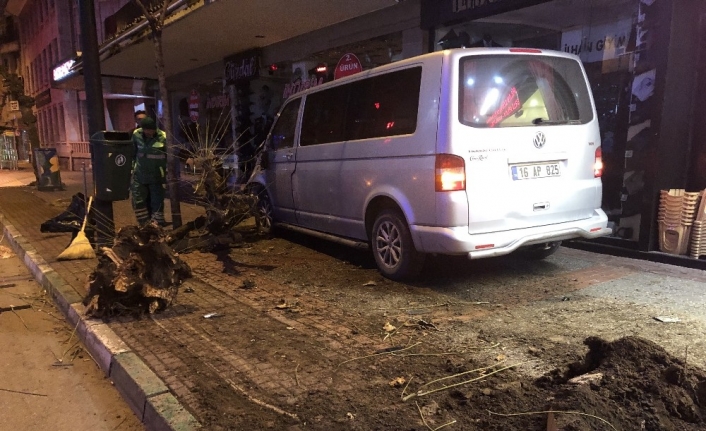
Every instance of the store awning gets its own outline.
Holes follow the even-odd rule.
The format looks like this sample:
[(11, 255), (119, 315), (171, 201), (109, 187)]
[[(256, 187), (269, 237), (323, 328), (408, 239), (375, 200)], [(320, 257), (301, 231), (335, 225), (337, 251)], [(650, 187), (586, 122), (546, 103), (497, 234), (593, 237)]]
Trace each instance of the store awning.
[[(394, 7), (400, 0), (361, 0), (341, 2), (326, 0), (284, 0), (254, 1), (222, 0), (188, 6), (189, 10), (177, 11), (163, 31), (163, 45), (166, 77), (221, 61), (224, 57), (253, 48), (263, 47), (388, 7)], [(156, 79), (154, 44), (144, 36), (148, 33), (143, 24), (139, 24), (101, 46), (101, 72), (105, 75)]]

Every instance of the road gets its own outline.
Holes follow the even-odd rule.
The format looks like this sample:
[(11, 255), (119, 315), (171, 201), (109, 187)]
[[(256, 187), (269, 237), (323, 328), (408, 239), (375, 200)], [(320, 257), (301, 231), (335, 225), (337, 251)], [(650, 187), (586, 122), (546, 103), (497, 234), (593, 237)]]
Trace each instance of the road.
[[(545, 261), (528, 261), (514, 256), (474, 261), (458, 257), (430, 256), (419, 279), (404, 284), (381, 278), (369, 254), (300, 235), (285, 233), (271, 239), (247, 237), (243, 246), (215, 253), (182, 253), (196, 276), (185, 283), (177, 304), (153, 322), (127, 320), (109, 324), (150, 365), (205, 427), (212, 430), (241, 429), (333, 430), (428, 429), (421, 417), (435, 428), (453, 420), (449, 429), (477, 430), (546, 429), (546, 418), (523, 421), (525, 416), (489, 416), (488, 410), (509, 414), (556, 409), (575, 411), (605, 418), (619, 430), (703, 430), (706, 401), (706, 374), (701, 369), (706, 360), (703, 291), (706, 279), (702, 271), (563, 248)], [(445, 382), (449, 383), (475, 369), (497, 372), (451, 389), (444, 387), (426, 397), (408, 396)], [(564, 416), (557, 419), (560, 429), (587, 430), (603, 429), (592, 419)], [(605, 384), (592, 386), (589, 391), (567, 384), (569, 378), (593, 372), (605, 374)], [(678, 370), (686, 378), (668, 380), (670, 370)], [(668, 323), (654, 319), (667, 316), (679, 321)], [(159, 338), (159, 347), (143, 341)], [(215, 312), (218, 318), (203, 318)]]
[(42, 289), (36, 282), (23, 264), (7, 245), (0, 241), (0, 406), (0, 427), (4, 430), (41, 430), (64, 431), (86, 430), (103, 431), (137, 431), (145, 429), (77, 339), (76, 335)]

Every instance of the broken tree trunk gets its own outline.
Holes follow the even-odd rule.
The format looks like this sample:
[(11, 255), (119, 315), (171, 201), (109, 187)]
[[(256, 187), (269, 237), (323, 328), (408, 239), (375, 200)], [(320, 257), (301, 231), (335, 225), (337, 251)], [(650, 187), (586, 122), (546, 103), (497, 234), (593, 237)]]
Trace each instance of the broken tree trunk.
[(204, 172), (200, 181), (195, 190), (198, 202), (206, 208), (206, 215), (189, 222), (169, 233), (165, 240), (178, 254), (196, 250), (210, 252), (235, 246), (242, 242), (242, 236), (232, 229), (251, 216), (257, 199), (253, 196), (239, 191), (230, 191), (227, 185), (227, 179), (221, 175), (222, 167), (222, 160), (214, 155), (204, 160), (201, 165)]

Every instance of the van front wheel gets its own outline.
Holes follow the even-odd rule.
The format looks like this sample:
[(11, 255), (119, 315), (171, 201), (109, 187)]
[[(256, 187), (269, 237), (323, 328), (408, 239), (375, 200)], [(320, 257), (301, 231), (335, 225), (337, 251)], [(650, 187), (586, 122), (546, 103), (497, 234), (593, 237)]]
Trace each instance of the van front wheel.
[(273, 215), (272, 204), (266, 191), (260, 191), (257, 196), (255, 212), (255, 219), (258, 232), (265, 235), (270, 235), (274, 232), (273, 225)]
[(424, 254), (418, 252), (415, 248), (407, 225), (403, 218), (397, 211), (385, 210), (378, 215), (373, 226), (371, 238), (372, 251), (377, 265), (380, 271), (384, 276), (393, 280), (407, 279), (419, 274), (424, 260)]

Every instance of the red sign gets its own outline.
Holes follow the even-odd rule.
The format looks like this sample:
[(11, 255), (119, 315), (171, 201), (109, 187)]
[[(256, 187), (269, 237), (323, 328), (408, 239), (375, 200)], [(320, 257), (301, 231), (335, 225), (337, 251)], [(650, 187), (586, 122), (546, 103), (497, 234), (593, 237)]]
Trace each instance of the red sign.
[(362, 65), (356, 55), (351, 53), (347, 53), (340, 59), (336, 66), (334, 73), (334, 79), (338, 79), (347, 76), (349, 76), (362, 71)]
[(192, 90), (189, 99), (189, 114), (191, 121), (195, 123), (198, 122), (199, 116), (199, 110), (200, 100), (198, 92), (196, 90)]

